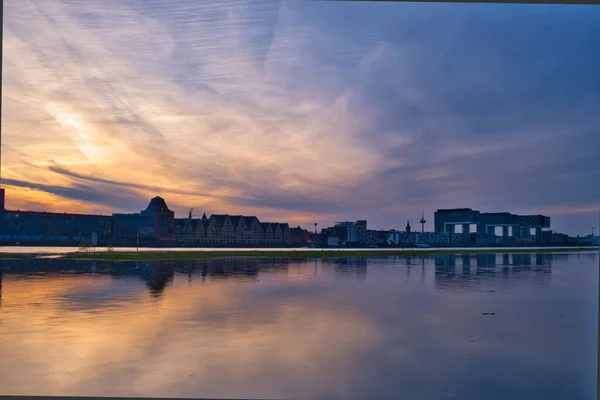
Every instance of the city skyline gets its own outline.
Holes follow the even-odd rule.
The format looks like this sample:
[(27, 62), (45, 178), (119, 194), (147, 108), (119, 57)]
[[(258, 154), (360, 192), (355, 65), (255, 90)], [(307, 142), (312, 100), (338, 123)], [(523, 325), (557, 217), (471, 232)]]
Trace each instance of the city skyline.
[(435, 209), (459, 207), (552, 216), (552, 230), (583, 236), (598, 222), (600, 168), (597, 161), (600, 119), (594, 112), (600, 105), (600, 52), (595, 38), (600, 32), (600, 11), (590, 6), (494, 4), (407, 4), (267, 1), (106, 1), (102, 2), (5, 0), (2, 153), (2, 187), (6, 189), (8, 209), (110, 213), (135, 211), (152, 196), (165, 197), (178, 216), (185, 216), (189, 207), (208, 214), (236, 213), (297, 224), (309, 230), (315, 221), (323, 228), (336, 221), (364, 219), (375, 229), (403, 228), (407, 218), (416, 229), (423, 208), (427, 217), (426, 230), (432, 230)]

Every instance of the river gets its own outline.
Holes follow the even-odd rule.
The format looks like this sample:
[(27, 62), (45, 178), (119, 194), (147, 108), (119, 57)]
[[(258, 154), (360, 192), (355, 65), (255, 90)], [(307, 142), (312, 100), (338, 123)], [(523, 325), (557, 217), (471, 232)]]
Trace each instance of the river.
[[(398, 248), (354, 248), (350, 247), (328, 248), (311, 248), (307, 247), (293, 248), (231, 248), (209, 247), (192, 248), (188, 247), (163, 248), (141, 247), (139, 249), (134, 247), (115, 247), (110, 251), (119, 252), (133, 252), (137, 251), (146, 252), (171, 252), (228, 251), (239, 251), (243, 252), (252, 251), (267, 251), (272, 252), (279, 251), (283, 252), (296, 251), (329, 251), (333, 250), (354, 251), (379, 251), (402, 250)], [(71, 253), (80, 251), (79, 247), (50, 246), (0, 246), (0, 253), (41, 254), (46, 253), (59, 254)], [(454, 250), (462, 253), (470, 249), (475, 250), (543, 250), (550, 247), (476, 247), (472, 248), (458, 247), (445, 247), (443, 248), (407, 248), (404, 250), (417, 251), (424, 251), (439, 250), (450, 251)], [(566, 250), (571, 249), (588, 249), (593, 252), (598, 251), (598, 246), (566, 246), (561, 248)], [(107, 251), (106, 247), (97, 247), (95, 251)]]
[(165, 262), (123, 262), (75, 261), (54, 259), (0, 260), (0, 386), (2, 394), (23, 395), (333, 399), (514, 399), (579, 400), (595, 398), (597, 373), (598, 295), (598, 253), (564, 254), (487, 254), (458, 256), (350, 258), (303, 260), (259, 259)]

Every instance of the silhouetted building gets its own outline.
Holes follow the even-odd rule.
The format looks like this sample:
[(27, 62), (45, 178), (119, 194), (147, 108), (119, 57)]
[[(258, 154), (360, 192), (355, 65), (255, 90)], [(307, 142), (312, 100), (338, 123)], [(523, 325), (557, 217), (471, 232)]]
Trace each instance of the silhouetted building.
[(91, 240), (92, 233), (97, 233), (99, 243), (105, 243), (110, 240), (112, 220), (110, 216), (87, 214), (61, 213), (13, 210), (6, 210), (5, 205), (5, 189), (0, 189), (0, 241), (16, 243), (40, 243), (44, 242), (77, 244), (85, 240)]
[(142, 216), (154, 217), (155, 239), (162, 240), (175, 239), (174, 212), (169, 209), (164, 199), (158, 196), (153, 198), (147, 208), (141, 212)]
[[(488, 244), (496, 235), (496, 228), (502, 228), (502, 237), (495, 244), (511, 245), (520, 244), (535, 244), (539, 245), (543, 244), (542, 228), (549, 228), (551, 224), (550, 217), (539, 215), (518, 215), (505, 212), (497, 213), (483, 213), (467, 208), (460, 209), (440, 209), (435, 212), (435, 232), (450, 234), (451, 243), (467, 245), (472, 244)], [(459, 235), (455, 234), (455, 225), (461, 225), (463, 232)], [(477, 232), (472, 236), (471, 228), (474, 224)], [(535, 229), (535, 236), (533, 239), (531, 231)]]
[(152, 216), (143, 216), (140, 214), (113, 214), (112, 218), (113, 224), (113, 240), (118, 242), (120, 240), (134, 240), (141, 239), (142, 241), (147, 240), (153, 240), (155, 237), (155, 228), (154, 224), (155, 220)]
[(297, 228), (293, 228), (290, 230), (291, 240), (292, 244), (301, 245), (307, 244), (307, 243), (311, 242), (312, 238), (312, 237), (311, 233), (307, 230), (303, 229), (299, 226), (295, 227)]
[(174, 212), (169, 209), (164, 199), (160, 197), (155, 197), (150, 202), (147, 208), (139, 213), (131, 214), (113, 214), (112, 220), (113, 224), (113, 240), (117, 242), (125, 240), (160, 241), (175, 240), (175, 223)]
[(1, 188), (0, 189), (0, 213), (3, 213), (5, 210), (5, 189)]
[(179, 242), (213, 246), (222, 246), (226, 245), (235, 246), (242, 245), (246, 246), (265, 245), (292, 245), (292, 231), (287, 223), (263, 223), (255, 216), (230, 215), (226, 214), (214, 214), (207, 218), (205, 213), (200, 220), (190, 218), (186, 219), (176, 219), (175, 223), (176, 237)]

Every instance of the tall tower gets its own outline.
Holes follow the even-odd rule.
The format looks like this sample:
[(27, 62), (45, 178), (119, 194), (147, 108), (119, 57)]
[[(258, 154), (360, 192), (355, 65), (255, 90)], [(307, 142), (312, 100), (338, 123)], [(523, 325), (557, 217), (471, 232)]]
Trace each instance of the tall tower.
[(317, 234), (317, 225), (319, 224), (315, 223), (314, 224), (314, 233)]
[(421, 221), (419, 221), (422, 226), (422, 233), (424, 233), (424, 226), (426, 222), (425, 218), (424, 217), (424, 213), (422, 209), (422, 216), (420, 220)]
[(410, 233), (411, 231), (411, 227), (409, 221), (407, 221), (407, 225), (405, 229), (406, 231), (406, 232)]

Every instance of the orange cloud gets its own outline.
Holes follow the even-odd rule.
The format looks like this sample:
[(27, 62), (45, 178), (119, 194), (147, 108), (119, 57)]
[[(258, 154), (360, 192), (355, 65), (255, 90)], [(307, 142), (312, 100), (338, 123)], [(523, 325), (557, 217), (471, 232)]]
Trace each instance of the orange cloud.
[[(264, 219), (274, 216), (273, 207), (245, 204), (243, 198), (269, 188), (288, 193), (312, 193), (318, 184), (322, 196), (327, 196), (327, 186), (341, 181), (354, 182), (369, 174), (377, 158), (357, 137), (358, 122), (345, 112), (346, 93), (332, 104), (324, 97), (299, 90), (284, 92), (281, 88), (288, 76), (283, 61), (307, 44), (301, 36), (290, 40), (292, 26), (276, 25), (266, 65), (257, 65), (243, 40), (255, 27), (237, 24), (236, 19), (218, 19), (207, 28), (206, 23), (189, 25), (185, 36), (177, 36), (170, 29), (167, 21), (156, 20), (117, 1), (107, 5), (68, 3), (52, 0), (37, 2), (6, 0), (4, 115), (3, 141), (19, 151), (4, 151), (2, 170), (4, 177), (34, 183), (48, 183), (70, 187), (81, 182), (76, 179), (50, 171), (48, 166), (57, 165), (82, 175), (133, 184), (144, 183), (161, 188), (197, 192), (198, 196), (169, 194), (166, 199), (178, 212), (192, 206), (221, 212), (257, 214)], [(10, 198), (9, 207), (46, 209), (61, 212), (80, 205), (92, 210), (107, 210), (107, 205), (96, 201), (37, 194), (22, 200), (18, 195)], [(187, 64), (199, 66), (189, 76), (202, 76), (203, 89), (194, 90), (175, 80), (165, 63), (179, 47), (186, 46), (192, 37), (195, 47), (186, 50)], [(143, 200), (160, 193), (131, 189)], [(247, 9), (228, 5), (231, 15), (243, 15)], [(282, 5), (279, 17), (281, 23), (292, 14)], [(283, 221), (295, 214), (278, 210)], [(17, 17), (25, 14), (34, 18), (26, 23)], [(94, 28), (90, 28), (84, 18), (94, 18)], [(206, 3), (206, 12), (217, 6)], [(296, 213), (297, 221), (309, 219)]]

